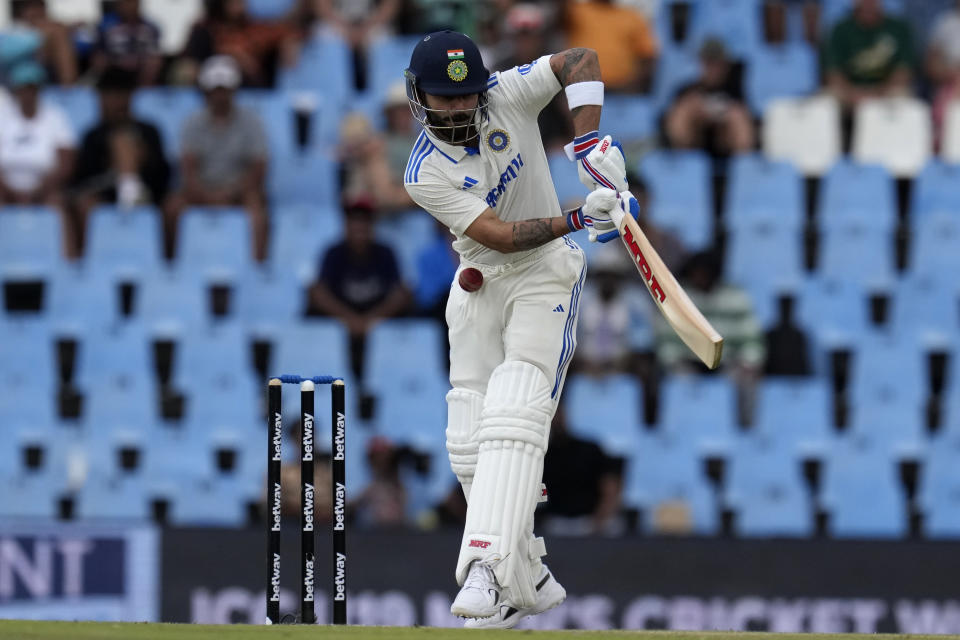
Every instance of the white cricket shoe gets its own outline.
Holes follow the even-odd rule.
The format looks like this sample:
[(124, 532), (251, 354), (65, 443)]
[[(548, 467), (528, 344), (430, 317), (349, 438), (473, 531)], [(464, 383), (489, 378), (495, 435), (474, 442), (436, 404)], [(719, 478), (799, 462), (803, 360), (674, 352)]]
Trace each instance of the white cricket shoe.
[(509, 629), (517, 625), (523, 618), (542, 613), (555, 607), (562, 603), (566, 597), (566, 591), (556, 580), (544, 564), (543, 569), (536, 586), (537, 594), (537, 600), (533, 607), (527, 608), (516, 608), (508, 603), (500, 604), (497, 614), (481, 619), (469, 619), (464, 623), (464, 628), (501, 629)]
[(460, 591), (451, 605), (451, 613), (459, 617), (472, 618), (488, 618), (498, 613), (500, 602), (500, 588), (492, 569), (487, 563), (476, 560), (471, 563), (469, 572)]

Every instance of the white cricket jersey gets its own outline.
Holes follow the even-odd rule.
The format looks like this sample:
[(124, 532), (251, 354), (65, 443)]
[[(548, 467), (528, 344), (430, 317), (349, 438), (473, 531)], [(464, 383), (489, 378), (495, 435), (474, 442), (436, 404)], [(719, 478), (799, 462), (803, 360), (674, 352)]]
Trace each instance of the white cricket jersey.
[(489, 206), (500, 219), (508, 222), (559, 216), (561, 211), (550, 173), (537, 122), (538, 114), (561, 88), (546, 55), (530, 63), (490, 75), (487, 86), (488, 104), (486, 120), (480, 125), (478, 149), (448, 144), (424, 131), (416, 141), (405, 172), (404, 185), (413, 200), (450, 229), (458, 237), (452, 246), (464, 259), (475, 263), (497, 265), (515, 261), (527, 255), (529, 250), (505, 254), (486, 247), (464, 235), (466, 228)]

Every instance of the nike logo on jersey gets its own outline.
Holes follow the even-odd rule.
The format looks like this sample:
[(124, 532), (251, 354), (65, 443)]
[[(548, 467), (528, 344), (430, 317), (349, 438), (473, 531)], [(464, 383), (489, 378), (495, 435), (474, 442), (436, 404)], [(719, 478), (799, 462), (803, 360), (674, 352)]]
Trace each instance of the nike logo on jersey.
[(564, 309), (562, 304), (558, 304), (553, 310), (553, 312), (561, 313), (564, 312)]
[(463, 187), (462, 185), (461, 190), (467, 190), (471, 188), (477, 184), (479, 181), (468, 176), (467, 175), (464, 179)]

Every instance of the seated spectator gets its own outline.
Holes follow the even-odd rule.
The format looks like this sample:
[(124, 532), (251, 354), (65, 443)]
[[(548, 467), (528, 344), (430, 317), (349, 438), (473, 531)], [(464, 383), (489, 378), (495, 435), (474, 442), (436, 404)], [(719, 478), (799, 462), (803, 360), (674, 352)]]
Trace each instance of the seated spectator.
[(932, 103), (932, 111), (937, 143), (939, 144), (947, 108), (950, 102), (960, 97), (960, 0), (956, 0), (954, 8), (938, 16), (932, 27), (925, 63), (926, 72), (933, 88)]
[(588, 0), (581, 2), (567, 2), (566, 25), (567, 44), (570, 48), (585, 47), (596, 50), (603, 73), (603, 81), (607, 90), (631, 93), (647, 91), (658, 52), (658, 45), (654, 32), (645, 15), (634, 9), (608, 0)]
[(41, 37), (42, 43), (39, 53), (39, 60), (53, 79), (60, 85), (71, 85), (75, 83), (78, 75), (78, 64), (71, 34), (67, 26), (53, 20), (48, 16), (45, 0), (20, 0), (11, 3), (13, 26), (33, 30)]
[(147, 202), (159, 207), (165, 200), (171, 171), (165, 156), (159, 131), (151, 124), (136, 119), (131, 112), (131, 97), (137, 81), (137, 71), (113, 67), (107, 69), (101, 74), (97, 85), (100, 104), (100, 122), (87, 131), (82, 141), (73, 177), (73, 187), (76, 194), (75, 204), (79, 215), (78, 232), (80, 248), (88, 214), (99, 203), (114, 203), (126, 208)]
[(318, 278), (310, 288), (307, 314), (332, 316), (343, 322), (350, 334), (350, 347), (353, 373), (358, 379), (363, 380), (363, 358), (366, 334), (380, 320), (401, 314), (408, 306), (409, 294), (402, 282), (396, 258), (391, 248), (374, 240), (374, 210), (371, 201), (358, 200), (347, 203), (344, 208), (345, 232), (343, 240), (329, 248), (321, 259)]
[(135, 74), (137, 86), (148, 86), (157, 84), (163, 63), (160, 45), (160, 32), (157, 26), (142, 16), (140, 6), (140, 0), (117, 0), (114, 12), (105, 16), (98, 28), (96, 44), (91, 60), (91, 68), (97, 74), (103, 73), (108, 67), (116, 67)]
[[(545, 7), (532, 3), (518, 3), (512, 7), (507, 14), (505, 22), (506, 30), (505, 37), (501, 44), (509, 52), (494, 63), (493, 69), (500, 71), (529, 63), (551, 52), (547, 39), (552, 27)], [(558, 151), (574, 137), (565, 94), (560, 92), (538, 115), (538, 123), (546, 152)]]
[(548, 535), (618, 535), (624, 533), (625, 525), (620, 513), (622, 488), (622, 461), (607, 455), (596, 443), (573, 436), (567, 426), (562, 404), (556, 412), (551, 425), (548, 448), (543, 467), (543, 480), (548, 492), (548, 501), (536, 511), (538, 523)]
[(367, 441), (366, 460), (371, 472), (370, 482), (356, 498), (351, 500), (350, 509), (358, 524), (362, 526), (383, 528), (404, 526), (406, 519), (405, 511), (407, 499), (406, 490), (400, 478), (400, 466), (401, 458), (400, 451), (387, 439), (381, 436), (376, 436)]
[(270, 23), (254, 20), (247, 13), (246, 0), (205, 0), (205, 17), (193, 26), (175, 75), (178, 83), (191, 84), (203, 62), (212, 56), (225, 55), (234, 58), (242, 71), (243, 87), (269, 87), (273, 85), (277, 63), (285, 65), (293, 64), (299, 51), (299, 41), (294, 30), (285, 22)]
[(206, 105), (185, 122), (181, 137), (182, 158), (180, 165), (183, 191), (169, 199), (167, 210), (167, 231), (171, 249), (175, 242), (176, 222), (184, 206), (242, 206), (249, 213), (253, 235), (253, 257), (262, 261), (266, 252), (268, 225), (265, 191), (268, 147), (263, 125), (258, 113), (235, 104), (235, 91), (240, 84), (240, 71), (235, 61), (228, 56), (215, 56), (205, 61), (197, 80), (205, 95)]
[(57, 106), (40, 99), (40, 89), (45, 79), (45, 71), (39, 63), (32, 61), (23, 61), (14, 66), (7, 75), (8, 86), (13, 96), (0, 115), (0, 205), (44, 205), (57, 208), (63, 216), (64, 251), (67, 257), (77, 256), (74, 230), (64, 205), (64, 188), (72, 170), (76, 143), (76, 136), (65, 113)]
[(734, 153), (751, 151), (755, 145), (755, 133), (752, 118), (744, 100), (741, 65), (735, 66), (729, 58), (724, 44), (719, 39), (707, 38), (699, 51), (701, 70), (700, 77), (694, 82), (680, 89), (667, 111), (665, 121), (667, 138), (671, 147), (682, 149), (701, 149), (716, 157), (723, 157)]
[(833, 28), (825, 45), (823, 55), (828, 90), (834, 94), (848, 114), (864, 99), (912, 93), (912, 69), (914, 62), (913, 42), (909, 25), (905, 20), (885, 14), (882, 0), (857, 0), (851, 14)]

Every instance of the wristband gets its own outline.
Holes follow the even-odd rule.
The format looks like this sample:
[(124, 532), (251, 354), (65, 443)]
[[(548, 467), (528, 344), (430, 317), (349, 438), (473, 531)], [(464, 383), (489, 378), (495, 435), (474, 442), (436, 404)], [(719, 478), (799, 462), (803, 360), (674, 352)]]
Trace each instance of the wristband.
[(587, 81), (571, 84), (565, 87), (565, 91), (569, 109), (572, 110), (578, 107), (586, 105), (593, 105), (602, 106), (604, 95), (604, 83), (601, 81)]
[(590, 151), (599, 141), (599, 137), (598, 130), (594, 130), (577, 137), (570, 143), (564, 146), (564, 150), (569, 160), (573, 161), (585, 157)]
[(569, 230), (572, 232), (581, 230), (585, 228), (582, 213), (582, 207), (570, 211), (566, 216), (566, 220)]

